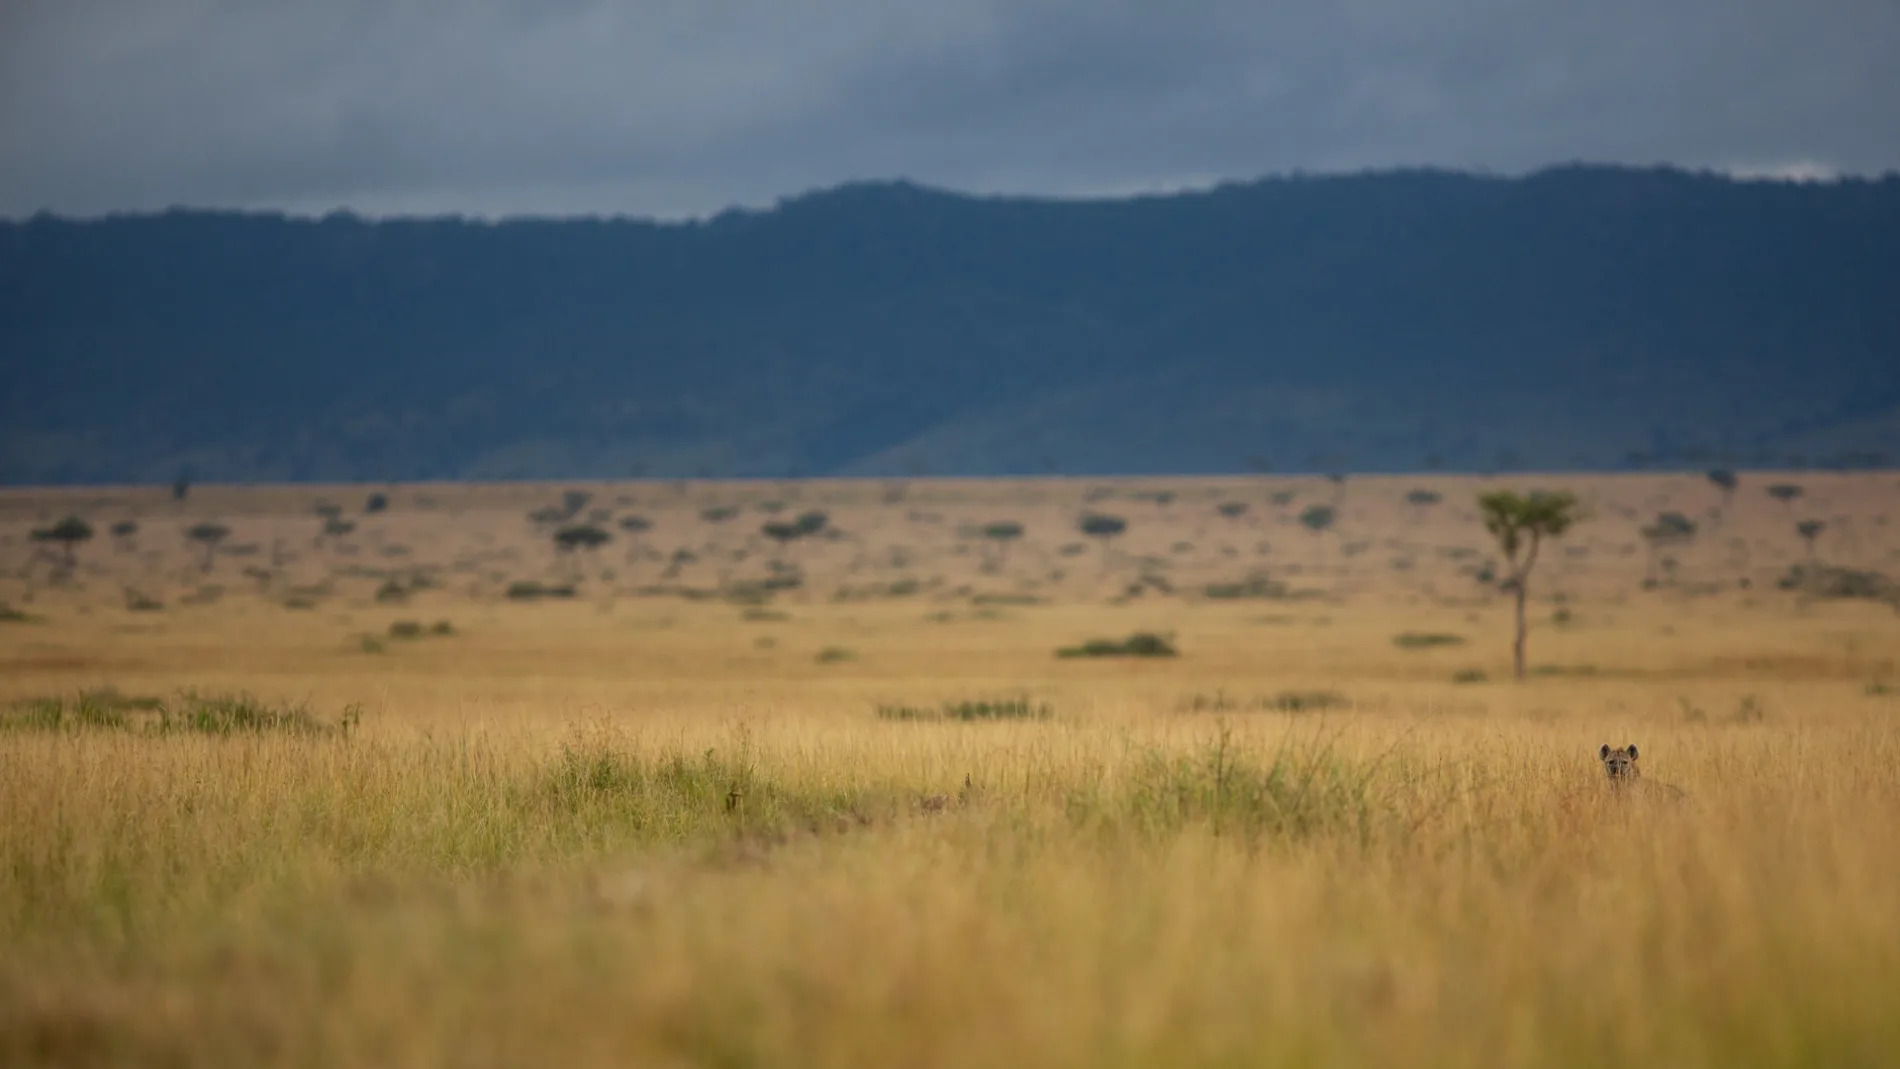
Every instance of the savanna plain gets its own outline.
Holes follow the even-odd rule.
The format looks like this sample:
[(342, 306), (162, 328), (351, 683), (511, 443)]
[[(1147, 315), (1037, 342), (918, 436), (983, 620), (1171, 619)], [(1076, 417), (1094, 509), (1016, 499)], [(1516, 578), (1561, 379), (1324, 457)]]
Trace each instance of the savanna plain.
[[(1682, 475), (248, 487), (15, 490), (0, 501), (0, 1065), (1571, 1066), (1893, 1065), (1900, 1049), (1900, 606), (1900, 475), (1743, 472), (1733, 484)], [(1542, 551), (1529, 579), (1529, 675), (1511, 678), (1512, 596), (1475, 498), (1497, 488), (1570, 490), (1588, 515)], [(1600, 745), (1640, 747), (1641, 782), (1612, 788), (1598, 757)]]

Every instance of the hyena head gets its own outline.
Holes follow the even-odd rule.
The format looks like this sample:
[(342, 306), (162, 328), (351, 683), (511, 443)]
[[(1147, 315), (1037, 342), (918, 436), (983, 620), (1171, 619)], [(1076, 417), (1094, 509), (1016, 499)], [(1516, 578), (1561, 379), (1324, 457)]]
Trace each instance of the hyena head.
[(1638, 762), (1638, 747), (1633, 744), (1620, 749), (1613, 749), (1605, 743), (1598, 753), (1609, 779), (1613, 782), (1621, 782), (1640, 778)]

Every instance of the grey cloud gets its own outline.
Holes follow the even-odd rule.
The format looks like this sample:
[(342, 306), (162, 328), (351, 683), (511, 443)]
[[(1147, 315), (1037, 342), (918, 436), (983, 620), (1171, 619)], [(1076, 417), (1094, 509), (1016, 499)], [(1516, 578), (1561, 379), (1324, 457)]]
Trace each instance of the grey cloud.
[(0, 214), (147, 209), (179, 204), (383, 211), (702, 213), (853, 178), (903, 176), (956, 188), (1065, 195), (1158, 188), (1266, 173), (1430, 164), (1510, 172), (1573, 159), (1768, 170), (1882, 172), (1900, 167), (1900, 5), (1891, 0), (1677, 0), (1598, 0), (1296, 0), (1275, 4), (1117, 0), (811, 0), (803, 5), (761, 0), (375, 2), (371, 0), (73, 0), (0, 9)]

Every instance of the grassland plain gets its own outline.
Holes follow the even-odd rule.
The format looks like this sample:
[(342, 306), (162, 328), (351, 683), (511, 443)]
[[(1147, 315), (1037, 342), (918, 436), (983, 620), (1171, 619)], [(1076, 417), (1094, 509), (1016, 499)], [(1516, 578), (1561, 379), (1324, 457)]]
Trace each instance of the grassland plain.
[[(1885, 1065), (1900, 1046), (1900, 617), (1886, 601), (1776, 586), (1808, 559), (1865, 573), (1900, 571), (1900, 478), (1790, 473), (1746, 476), (1731, 499), (1700, 477), (1302, 479), (390, 487), (387, 509), (364, 512), (366, 488), (284, 487), (0, 493), (0, 1064), (513, 1065)], [(1509, 608), (1472, 501), (1480, 487), (1577, 489), (1593, 512), (1533, 573), (1532, 679), (1509, 683)], [(1685, 794), (1607, 790), (1595, 749), (1637, 741), (1646, 775)], [(1056, 658), (1055, 650), (1140, 633), (1164, 636), (1178, 657)], [(71, 513), (95, 527), (72, 569), (31, 533)], [(556, 551), (554, 530), (591, 521), (615, 537), (597, 550)], [(826, 524), (780, 545), (760, 526), (814, 510)], [(1085, 511), (1126, 520), (1112, 540), (1077, 532)], [(1682, 512), (1695, 533), (1645, 540), (1662, 512)], [(229, 528), (208, 554), (183, 532), (209, 521)], [(1338, 508), (1329, 528), (1299, 522), (1314, 502)], [(573, 596), (509, 597), (525, 581)], [(1811, 550), (1794, 525), (1824, 521)]]

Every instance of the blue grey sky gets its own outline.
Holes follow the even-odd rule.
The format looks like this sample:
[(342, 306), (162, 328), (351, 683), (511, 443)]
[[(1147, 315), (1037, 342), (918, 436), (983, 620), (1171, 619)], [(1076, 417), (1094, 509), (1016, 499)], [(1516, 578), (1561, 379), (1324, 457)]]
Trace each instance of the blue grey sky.
[(1174, 0), (642, 0), (0, 0), (0, 215), (155, 210), (175, 205), (387, 213), (702, 215), (855, 179), (903, 177), (965, 191), (1084, 196), (1184, 188), (1289, 171), (1324, 172), (1425, 165), (1511, 174), (1568, 161), (1657, 164), (1805, 178), (1900, 169), (1900, 0)]

